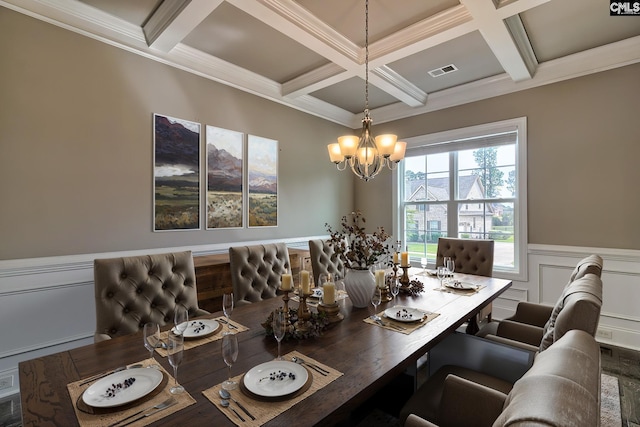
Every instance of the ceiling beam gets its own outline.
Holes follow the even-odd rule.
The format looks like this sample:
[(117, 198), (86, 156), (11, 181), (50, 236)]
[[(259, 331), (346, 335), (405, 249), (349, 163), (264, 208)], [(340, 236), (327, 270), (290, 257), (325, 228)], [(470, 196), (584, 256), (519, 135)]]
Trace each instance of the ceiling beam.
[[(472, 16), (480, 32), (507, 74), (516, 82), (527, 80), (532, 78), (535, 71), (530, 69), (532, 64), (525, 47), (529, 44), (528, 39), (525, 44), (523, 39), (526, 39), (526, 34), (522, 27), (522, 33), (517, 36), (520, 43), (516, 43), (512, 35), (509, 27), (498, 12), (494, 4), (493, 0), (460, 0)], [(519, 44), (523, 44), (524, 52), (521, 52)]]
[(172, 1), (163, 1), (160, 5), (154, 12), (143, 27), (148, 46), (163, 52), (168, 52), (172, 49), (179, 43), (197, 26), (219, 6), (225, 0), (174, 0)]

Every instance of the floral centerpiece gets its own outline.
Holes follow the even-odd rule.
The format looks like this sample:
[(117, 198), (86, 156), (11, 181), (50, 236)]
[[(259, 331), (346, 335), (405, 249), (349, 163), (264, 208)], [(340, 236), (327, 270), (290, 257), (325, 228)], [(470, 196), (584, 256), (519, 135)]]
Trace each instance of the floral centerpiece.
[(389, 263), (390, 247), (387, 242), (390, 237), (385, 231), (383, 227), (379, 227), (371, 234), (367, 233), (365, 227), (366, 220), (360, 211), (350, 213), (350, 218), (346, 216), (342, 217), (340, 229), (333, 229), (329, 224), (325, 224), (330, 235), (329, 244), (343, 262), (346, 269), (346, 274), (344, 282), (347, 293), (354, 307), (359, 308), (367, 307), (370, 303), (372, 294), (376, 286), (374, 276), (370, 269), (374, 264), (382, 262)]
[(378, 227), (372, 234), (368, 234), (365, 229), (366, 220), (360, 211), (352, 212), (349, 219), (346, 215), (342, 217), (340, 229), (333, 229), (329, 224), (325, 224), (330, 236), (329, 242), (335, 252), (341, 259), (347, 268), (361, 270), (367, 269), (378, 262), (387, 261), (391, 252), (389, 244), (387, 242), (390, 237), (385, 231), (383, 227)]
[[(312, 311), (309, 321), (309, 327), (303, 331), (295, 328), (295, 325), (298, 320), (298, 314), (297, 309), (290, 308), (289, 311), (290, 317), (290, 321), (293, 326), (293, 330), (286, 332), (283, 340), (286, 341), (290, 339), (304, 339), (313, 338), (321, 336), (323, 331), (329, 326), (329, 318), (325, 313), (321, 312), (316, 313)], [(273, 335), (273, 312), (271, 312), (266, 320), (261, 324), (265, 330), (267, 336)]]

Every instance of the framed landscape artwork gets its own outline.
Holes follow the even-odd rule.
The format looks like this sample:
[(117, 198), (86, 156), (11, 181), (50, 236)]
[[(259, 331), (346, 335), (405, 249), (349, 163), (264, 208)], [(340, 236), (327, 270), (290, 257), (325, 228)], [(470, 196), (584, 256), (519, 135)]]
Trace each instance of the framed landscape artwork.
[(243, 158), (244, 134), (242, 133), (211, 126), (206, 126), (206, 158), (207, 162), (206, 199), (207, 204), (206, 229), (235, 228), (240, 228), (244, 226), (243, 215), (244, 210), (243, 201)]
[(200, 229), (200, 124), (154, 113), (154, 231), (183, 230), (193, 230)]
[(278, 141), (256, 136), (248, 135), (247, 159), (248, 175), (248, 217), (249, 227), (266, 227), (278, 225)]

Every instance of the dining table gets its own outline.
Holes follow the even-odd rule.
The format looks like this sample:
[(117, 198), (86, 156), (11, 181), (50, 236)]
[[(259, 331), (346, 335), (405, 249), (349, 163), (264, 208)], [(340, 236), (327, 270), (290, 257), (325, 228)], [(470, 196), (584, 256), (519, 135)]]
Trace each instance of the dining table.
[[(330, 378), (314, 369), (308, 369), (310, 382), (320, 384), (307, 395), (298, 395), (294, 403), (279, 412), (254, 421), (232, 401), (229, 409), (221, 408), (219, 398), (210, 397), (229, 376), (239, 376), (275, 359), (279, 345), (272, 335), (267, 334), (263, 325), (270, 314), (284, 303), (282, 296), (236, 307), (231, 316), (233, 329), (224, 324), (218, 333), (236, 332), (239, 350), (236, 362), (229, 368), (222, 358), (220, 339), (186, 348), (177, 378), (190, 398), (189, 402), (178, 410), (157, 419), (143, 419), (131, 426), (150, 425), (220, 426), (247, 425), (313, 425), (326, 426), (343, 425), (353, 411), (402, 374), (415, 367), (418, 360), (448, 335), (454, 332), (512, 285), (510, 280), (455, 273), (455, 279), (474, 286), (472, 290), (443, 288), (437, 278), (421, 269), (411, 268), (410, 277), (423, 285), (423, 291), (413, 295), (402, 293), (377, 307), (355, 308), (347, 298), (338, 303), (343, 319), (329, 325), (320, 336), (282, 341), (281, 352), (289, 358), (295, 354), (331, 373)], [(21, 362), (18, 366), (23, 426), (69, 426), (102, 425), (88, 415), (80, 419), (77, 405), (81, 399), (72, 396), (74, 389), (82, 395), (85, 385), (80, 385), (84, 379), (149, 359), (149, 352), (144, 346), (141, 332), (104, 341)], [(397, 306), (427, 314), (419, 324), (395, 322), (400, 327), (385, 327), (368, 319), (375, 311), (379, 313)], [(253, 416), (278, 405), (250, 399), (253, 395), (244, 388), (234, 390), (232, 394)], [(166, 357), (156, 352), (154, 361), (172, 375), (173, 371)], [(218, 312), (204, 317), (224, 320), (222, 313)], [(288, 301), (289, 308), (297, 308), (298, 302)], [(146, 403), (139, 403), (137, 409), (144, 409)], [(167, 389), (174, 381), (170, 375)]]

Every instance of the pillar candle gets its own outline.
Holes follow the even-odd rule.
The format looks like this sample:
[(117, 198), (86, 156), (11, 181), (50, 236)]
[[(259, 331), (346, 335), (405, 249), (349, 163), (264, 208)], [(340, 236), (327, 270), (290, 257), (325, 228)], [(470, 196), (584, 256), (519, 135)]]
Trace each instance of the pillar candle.
[(303, 269), (300, 273), (301, 281), (301, 289), (303, 293), (308, 294), (310, 293), (310, 276), (308, 271), (304, 270)]
[(409, 253), (407, 252), (402, 252), (401, 255), (401, 266), (406, 267), (410, 266), (409, 265)]
[(334, 282), (330, 282), (323, 285), (323, 303), (329, 305), (330, 305), (335, 303), (336, 295), (336, 289), (335, 284)]
[(383, 270), (376, 270), (375, 273), (376, 286), (379, 288), (384, 288), (385, 286), (385, 271)]
[(399, 263), (398, 258), (398, 252), (394, 252), (393, 255), (393, 262), (394, 264), (398, 264)]
[(286, 274), (282, 274), (282, 279), (281, 290), (286, 291), (291, 291), (292, 285), (292, 275), (289, 273), (284, 273)]

